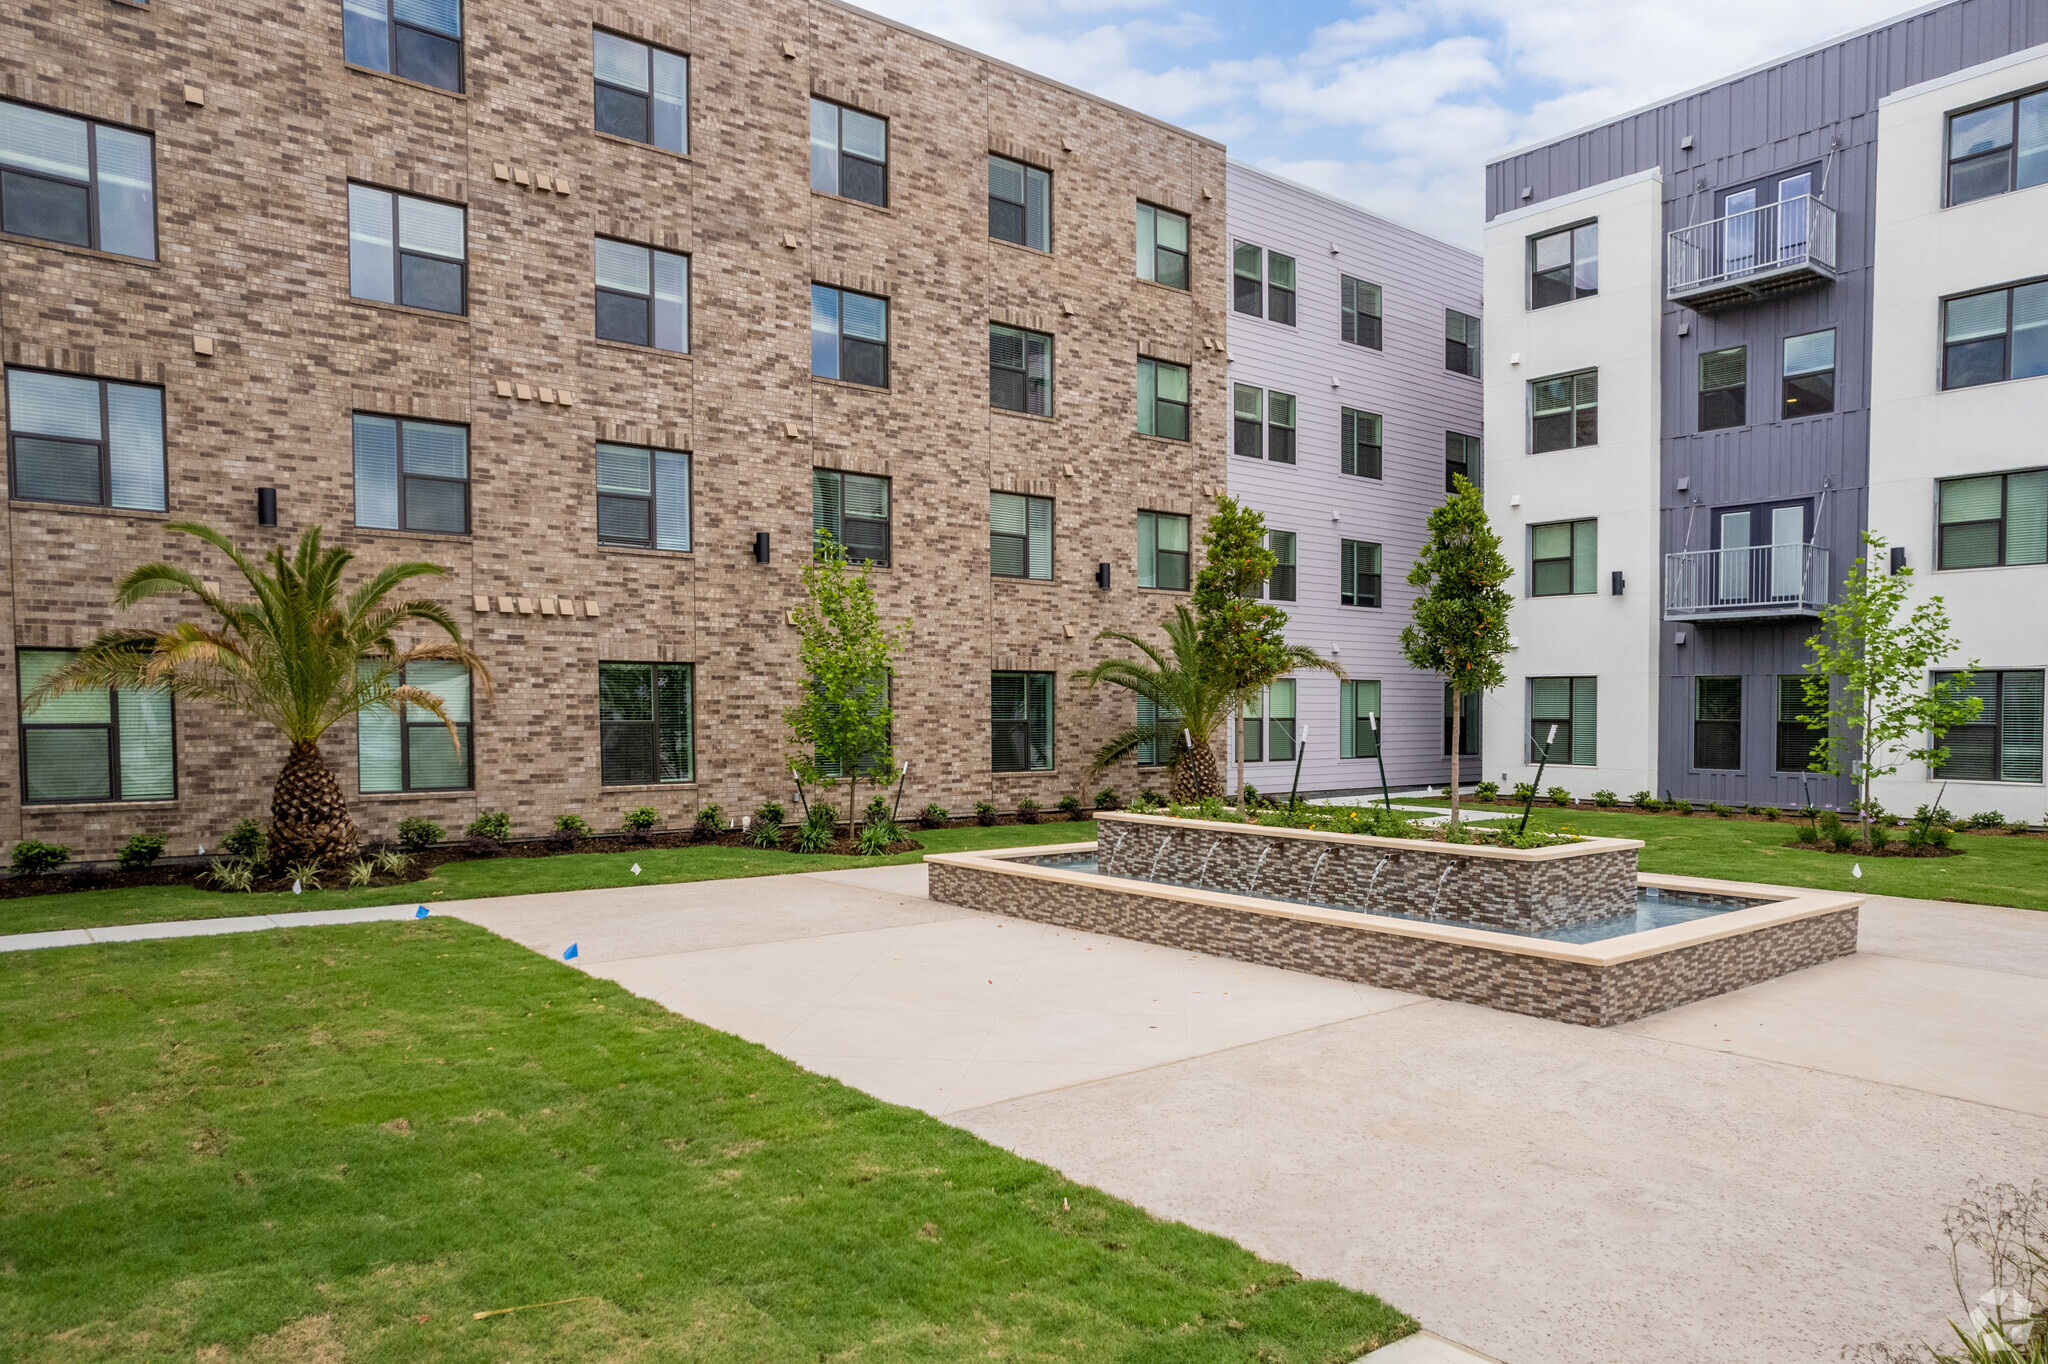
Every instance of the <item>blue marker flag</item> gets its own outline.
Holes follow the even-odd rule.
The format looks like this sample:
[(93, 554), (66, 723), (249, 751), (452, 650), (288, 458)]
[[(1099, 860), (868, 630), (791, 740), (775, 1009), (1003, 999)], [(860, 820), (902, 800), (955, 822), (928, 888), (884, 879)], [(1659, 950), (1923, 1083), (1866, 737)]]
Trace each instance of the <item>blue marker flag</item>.
[(573, 943), (563, 952), (562, 956), (564, 961), (575, 959), (579, 954), (578, 945)]
[(423, 919), (430, 916), (428, 909), (425, 905), (420, 905), (417, 910), (415, 915), (416, 919)]

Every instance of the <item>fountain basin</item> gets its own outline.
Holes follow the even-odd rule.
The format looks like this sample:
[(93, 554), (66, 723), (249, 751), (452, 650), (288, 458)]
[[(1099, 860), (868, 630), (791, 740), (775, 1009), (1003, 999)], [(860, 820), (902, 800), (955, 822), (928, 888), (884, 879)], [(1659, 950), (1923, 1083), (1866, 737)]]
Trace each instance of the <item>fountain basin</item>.
[(1258, 826), (1166, 816), (1099, 812), (1099, 869), (1104, 875), (1136, 877), (1202, 889), (1398, 914), (1521, 932), (1538, 932), (1628, 913), (1636, 903), (1638, 840), (1587, 838), (1575, 843), (1528, 850)]
[(1243, 895), (1058, 866), (1061, 859), (1101, 854), (1099, 844), (1085, 843), (927, 856), (932, 900), (959, 906), (1588, 1026), (1612, 1026), (1854, 953), (1861, 896), (1684, 877), (1638, 876), (1637, 887), (1732, 903), (1727, 911), (1586, 943), (1269, 898)]

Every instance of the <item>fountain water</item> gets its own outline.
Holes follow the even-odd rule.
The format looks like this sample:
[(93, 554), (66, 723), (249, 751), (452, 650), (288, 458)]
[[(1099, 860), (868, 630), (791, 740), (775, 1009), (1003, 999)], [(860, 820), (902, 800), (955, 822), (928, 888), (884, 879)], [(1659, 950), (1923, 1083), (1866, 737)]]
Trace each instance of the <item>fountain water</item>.
[(1161, 837), (1161, 844), (1156, 852), (1148, 871), (1147, 879), (1157, 880), (1157, 863), (1170, 844), (1172, 836), (1171, 832), (1164, 832)]
[(1270, 854), (1273, 845), (1269, 842), (1266, 847), (1262, 850), (1252, 873), (1248, 895), (1255, 894), (1258, 877), (1266, 856)]
[(1205, 878), (1207, 864), (1214, 851), (1221, 841), (1220, 837), (1212, 841), (1210, 849), (1206, 852), (1203, 860), (1200, 865), (1194, 884), (1201, 885)]
[(1361, 909), (1360, 913), (1369, 913), (1373, 893), (1377, 878), (1386, 863), (1390, 858), (1383, 855), (1376, 864), (1368, 885), (1368, 891)]
[(1312, 902), (1315, 885), (1323, 862), (1329, 855), (1326, 848), (1319, 856), (1314, 866), (1309, 884), (1304, 898)]
[(1435, 918), (1437, 907), (1440, 902), (1442, 890), (1446, 879), (1457, 866), (1456, 862), (1450, 862), (1445, 867), (1438, 879), (1429, 917)]

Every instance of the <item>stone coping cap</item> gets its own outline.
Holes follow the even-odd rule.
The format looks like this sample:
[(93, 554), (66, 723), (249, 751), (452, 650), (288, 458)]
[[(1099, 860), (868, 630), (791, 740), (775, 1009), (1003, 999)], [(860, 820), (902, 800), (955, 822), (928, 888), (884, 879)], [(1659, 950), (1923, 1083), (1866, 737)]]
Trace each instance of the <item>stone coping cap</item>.
[(1501, 932), (1270, 900), (1017, 862), (1021, 858), (1098, 852), (1095, 842), (926, 855), (923, 861), (1029, 878), (1069, 882), (1155, 898), (1164, 898), (1367, 931), (1436, 941), (1599, 968), (1608, 967), (1782, 924), (1861, 907), (1865, 896), (1680, 876), (1638, 875), (1640, 886), (1748, 898), (1780, 897), (1763, 904), (1590, 944), (1569, 943)]
[(1473, 844), (1453, 844), (1427, 840), (1340, 833), (1123, 812), (1097, 812), (1096, 820), (1139, 822), (1181, 828), (1202, 829), (1447, 855), (1537, 863), (1643, 848), (1643, 841), (1582, 836), (1578, 842), (1534, 849), (1516, 849)]

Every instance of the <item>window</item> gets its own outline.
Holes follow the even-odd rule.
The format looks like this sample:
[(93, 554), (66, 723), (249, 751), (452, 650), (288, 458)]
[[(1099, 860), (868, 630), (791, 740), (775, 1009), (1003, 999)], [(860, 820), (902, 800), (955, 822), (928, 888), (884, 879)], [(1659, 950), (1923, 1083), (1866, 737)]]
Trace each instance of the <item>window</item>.
[(602, 785), (636, 785), (690, 781), (694, 779), (693, 664), (599, 663), (599, 706)]
[(888, 567), (891, 560), (890, 479), (823, 469), (813, 469), (814, 532), (827, 532), (849, 560)]
[(1540, 762), (1547, 747), (1549, 764), (1596, 766), (1597, 679), (1589, 677), (1542, 677), (1530, 679), (1530, 743), (1527, 762)]
[[(1155, 732), (1151, 737), (1141, 740), (1134, 750), (1135, 763), (1140, 767), (1162, 767), (1170, 764), (1174, 745), (1170, 737), (1162, 737)], [(1155, 703), (1140, 696), (1136, 701), (1137, 727), (1149, 729), (1163, 725), (1169, 729), (1179, 727), (1179, 717), (1171, 711), (1161, 711)]]
[(1268, 393), (1267, 408), (1267, 458), (1273, 462), (1296, 463), (1296, 400), (1294, 396), (1273, 391)]
[[(2043, 671), (1976, 672), (1961, 696), (1981, 698), (1984, 706), (1975, 721), (1937, 736), (1940, 744), (1948, 749), (1948, 760), (1934, 769), (1936, 778), (1959, 780), (2038, 782), (2043, 780)], [(1937, 683), (1955, 676), (1951, 673), (1935, 673)]]
[(1138, 414), (1139, 433), (1184, 441), (1188, 439), (1189, 413), (1189, 373), (1186, 367), (1142, 357), (1137, 362)]
[(1813, 764), (1821, 760), (1826, 727), (1824, 707), (1813, 707), (1806, 699), (1803, 674), (1778, 676), (1778, 703), (1775, 736), (1775, 770), (1782, 773), (1801, 773), (1811, 770)]
[(1295, 533), (1283, 531), (1268, 531), (1268, 549), (1275, 555), (1276, 564), (1265, 586), (1264, 595), (1275, 601), (1294, 602), (1297, 596), (1297, 538)]
[(594, 30), (594, 119), (596, 130), (684, 154), (688, 151), (688, 57), (599, 30)]
[(1455, 493), (1457, 481), (1461, 476), (1476, 485), (1479, 481), (1482, 446), (1480, 437), (1453, 432), (1446, 432), (1446, 466), (1445, 489), (1446, 493)]
[(879, 206), (888, 204), (887, 122), (881, 118), (814, 98), (810, 102), (811, 189)]
[(165, 405), (161, 389), (20, 369), (6, 370), (9, 454), (13, 495), (22, 499), (155, 511), (166, 511)]
[(687, 452), (599, 443), (595, 450), (598, 538), (602, 544), (682, 551), (692, 550), (691, 478), (693, 461)]
[(889, 386), (888, 300), (816, 284), (811, 287), (811, 372), (815, 376), (875, 387)]
[(1542, 524), (1531, 528), (1531, 595), (1537, 597), (1596, 593), (1597, 519)]
[(1137, 273), (1139, 278), (1185, 290), (1189, 287), (1188, 266), (1188, 218), (1184, 215), (1140, 202), (1137, 206)]
[(1051, 771), (1053, 767), (1053, 672), (993, 672), (992, 677), (992, 769), (997, 772)]
[[(1481, 693), (1467, 690), (1461, 695), (1459, 708), (1462, 713), (1458, 726), (1458, 752), (1460, 756), (1477, 756), (1481, 750), (1480, 722), (1481, 718)], [(1451, 756), (1452, 740), (1452, 711), (1450, 686), (1446, 683), (1443, 688), (1443, 721), (1442, 752), (1445, 757)]]
[(1538, 453), (1597, 444), (1597, 369), (1535, 381), (1530, 384), (1532, 423), (1531, 453)]
[(1341, 408), (1341, 470), (1343, 474), (1379, 480), (1383, 474), (1383, 424), (1380, 415), (1347, 408)]
[[(883, 727), (883, 740), (889, 754), (893, 754), (893, 675), (885, 670), (866, 679), (857, 694), (851, 698), (872, 719), (889, 709), (890, 719)], [(843, 760), (817, 758), (821, 774), (837, 780), (856, 774), (871, 781), (884, 751), (876, 748), (862, 754), (850, 770)], [(839, 711), (846, 702), (832, 702), (828, 708), (835, 712)]]
[(1274, 252), (1267, 252), (1267, 320), (1291, 326), (1296, 324), (1296, 263), (1294, 258)]
[(2048, 374), (2048, 280), (1951, 299), (1945, 302), (1943, 388), (1951, 389)]
[(154, 214), (153, 144), (150, 136), (105, 124), (0, 100), (0, 231), (150, 260), (157, 257)]
[(359, 527), (455, 534), (469, 534), (469, 457), (465, 427), (357, 413), (353, 418), (354, 468), (356, 523)]
[(1376, 758), (1380, 754), (1378, 724), (1381, 713), (1381, 682), (1374, 680), (1347, 680), (1340, 683), (1339, 758)]
[(1240, 732), (1243, 757), (1246, 762), (1293, 761), (1296, 717), (1296, 684), (1294, 679), (1284, 678), (1276, 680), (1248, 697), (1244, 703), (1242, 724)]
[(1700, 769), (1740, 770), (1742, 766), (1741, 721), (1742, 678), (1735, 677), (1699, 677), (1695, 679), (1696, 702), (1694, 728), (1693, 767)]
[(1266, 251), (1250, 243), (1237, 243), (1234, 249), (1234, 287), (1233, 306), (1237, 312), (1255, 317), (1264, 316), (1273, 321), (1291, 326), (1295, 324), (1295, 260), (1291, 257)]
[(1954, 205), (2048, 182), (2048, 91), (2040, 91), (1989, 106), (1949, 116), (1948, 203)]
[(1045, 334), (990, 324), (990, 400), (992, 408), (1040, 416), (1051, 415), (1053, 338)]
[(1788, 338), (1784, 342), (1781, 416), (1785, 419), (1834, 412), (1835, 368), (1835, 331), (1830, 329)]
[(350, 291), (354, 297), (456, 314), (466, 309), (466, 229), (464, 208), (355, 184), (349, 184)]
[(1740, 426), (1746, 423), (1746, 347), (1738, 346), (1703, 353), (1698, 356), (1698, 428), (1703, 431)]
[(992, 155), (989, 159), (989, 236), (1044, 252), (1050, 250), (1050, 173), (1037, 167)]
[(344, 61), (451, 91), (464, 89), (460, 0), (343, 0)]
[(363, 711), (358, 717), (359, 789), (364, 793), (469, 789), (474, 784), (470, 674), (459, 664), (440, 660), (408, 664), (403, 673), (403, 683), (437, 695), (459, 738), (459, 748), (451, 742), (448, 725), (424, 709), (401, 704), (398, 712), (376, 709)]
[(1186, 592), (1189, 582), (1189, 517), (1182, 515), (1141, 511), (1138, 515), (1138, 586)]
[[(168, 693), (152, 690), (96, 690), (75, 692), (46, 701), (33, 710), (21, 709), (20, 738), (24, 803), (43, 803), (170, 799), (176, 797), (173, 704)], [(25, 699), (42, 681), (72, 659), (71, 651), (23, 649), (17, 653), (19, 698)]]
[(1480, 319), (1452, 310), (1446, 310), (1446, 325), (1445, 362), (1447, 370), (1476, 377), (1481, 374), (1481, 342)]
[(1275, 391), (1265, 395), (1256, 387), (1237, 384), (1234, 388), (1234, 430), (1233, 447), (1236, 455), (1261, 458), (1262, 444), (1266, 457), (1276, 462), (1294, 463), (1296, 446), (1295, 397)]
[(601, 238), (595, 240), (596, 335), (603, 339), (686, 353), (689, 349), (689, 257)]
[(1591, 223), (1530, 238), (1530, 280), (1529, 307), (1533, 310), (1598, 294), (1598, 223)]
[(1053, 499), (996, 491), (990, 493), (990, 546), (991, 572), (997, 576), (1050, 580), (1052, 575)]
[(1348, 540), (1341, 540), (1340, 563), (1340, 600), (1342, 605), (1378, 608), (1382, 605), (1381, 586), (1382, 546), (1376, 543)]
[(1262, 457), (1263, 397), (1261, 389), (1244, 385), (1234, 385), (1233, 450), (1235, 454), (1256, 459)]
[(1953, 569), (2048, 563), (2048, 469), (2021, 472), (1944, 480), (1939, 485), (1939, 529), (1938, 568)]
[(1382, 349), (1382, 292), (1379, 285), (1344, 276), (1341, 280), (1341, 338), (1344, 342), (1374, 349)]

